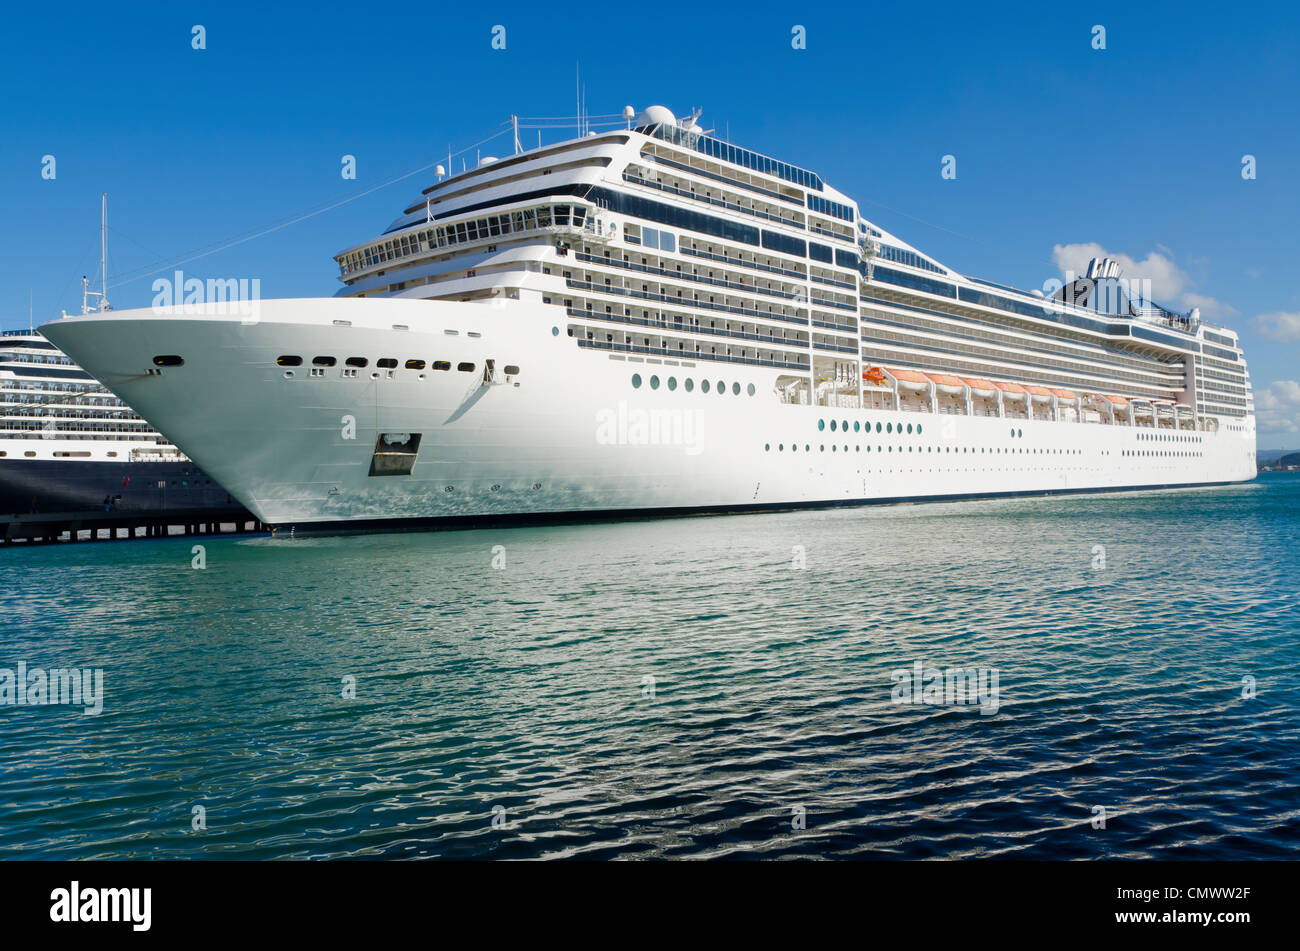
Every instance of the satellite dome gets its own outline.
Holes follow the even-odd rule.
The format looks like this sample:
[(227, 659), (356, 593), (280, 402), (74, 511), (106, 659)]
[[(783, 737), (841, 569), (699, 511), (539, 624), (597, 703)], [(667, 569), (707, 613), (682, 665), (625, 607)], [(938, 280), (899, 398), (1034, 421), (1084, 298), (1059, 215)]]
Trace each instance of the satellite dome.
[(653, 105), (644, 110), (639, 117), (637, 125), (642, 126), (660, 124), (676, 125), (676, 117), (668, 108), (658, 105)]
[(481, 168), (498, 162), (498, 158), (493, 156), (483, 156), (479, 161), (477, 167)]

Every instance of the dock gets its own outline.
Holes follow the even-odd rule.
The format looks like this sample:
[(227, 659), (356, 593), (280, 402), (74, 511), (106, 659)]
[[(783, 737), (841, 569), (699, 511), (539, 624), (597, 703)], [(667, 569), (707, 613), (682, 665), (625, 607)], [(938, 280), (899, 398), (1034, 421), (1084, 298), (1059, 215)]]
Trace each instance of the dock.
[(182, 537), (267, 532), (271, 530), (249, 513), (180, 512), (161, 514), (113, 512), (99, 514), (80, 511), (68, 513), (16, 514), (0, 515), (0, 546), (31, 544), (36, 545), (64, 542), (125, 540), (139, 538)]

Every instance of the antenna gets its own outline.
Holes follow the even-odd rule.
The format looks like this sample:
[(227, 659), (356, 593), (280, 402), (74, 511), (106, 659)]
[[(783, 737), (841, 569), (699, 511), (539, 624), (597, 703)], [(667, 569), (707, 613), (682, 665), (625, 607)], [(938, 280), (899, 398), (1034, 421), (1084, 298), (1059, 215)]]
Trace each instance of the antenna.
[(107, 192), (101, 194), (101, 289), (100, 298), (101, 310), (106, 311), (112, 309), (106, 295), (107, 282), (106, 267), (107, 254), (106, 249), (107, 214)]
[(519, 138), (518, 127), (518, 116), (513, 114), (510, 117), (512, 122), (515, 154), (518, 155), (522, 150)]

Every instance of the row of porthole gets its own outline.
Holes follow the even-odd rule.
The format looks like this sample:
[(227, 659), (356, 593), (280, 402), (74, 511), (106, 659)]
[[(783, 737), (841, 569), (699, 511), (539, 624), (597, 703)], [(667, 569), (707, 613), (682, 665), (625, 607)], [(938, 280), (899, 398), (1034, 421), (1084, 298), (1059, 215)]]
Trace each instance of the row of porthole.
[(1196, 452), (1172, 451), (1150, 451), (1126, 450), (1122, 453), (1127, 456), (1138, 457), (1185, 457), (1202, 456), (1203, 453)]
[[(404, 368), (412, 370), (424, 370), (427, 364), (431, 369), (438, 371), (449, 371), (452, 364), (448, 361), (433, 361), (428, 364), (423, 359), (409, 359), (405, 361)], [(277, 358), (277, 365), (288, 367), (302, 366), (303, 358), (295, 355), (283, 355)], [(312, 365), (316, 367), (334, 367), (338, 361), (332, 356), (317, 356), (312, 358)], [(344, 365), (348, 367), (363, 368), (368, 366), (368, 359), (363, 357), (350, 357), (345, 359)], [(377, 367), (383, 369), (395, 369), (399, 362), (394, 358), (381, 358), (375, 361)], [(457, 370), (461, 372), (474, 372), (476, 365), (472, 362), (462, 362), (457, 365)], [(506, 375), (519, 375), (519, 366), (509, 365), (503, 368)]]
[(1170, 434), (1138, 433), (1136, 437), (1140, 440), (1195, 442), (1202, 442), (1204, 437), (1196, 436), (1191, 436), (1183, 434)]
[[(662, 381), (658, 375), (650, 375), (648, 383), (650, 389), (655, 390), (659, 389)], [(674, 376), (669, 376), (666, 381), (667, 389), (674, 392), (678, 387), (678, 379)], [(631, 379), (632, 387), (640, 388), (644, 381), (640, 373), (634, 373)], [(695, 388), (695, 381), (691, 378), (685, 378), (682, 384), (686, 392), (692, 392)], [(708, 379), (702, 379), (699, 385), (702, 393), (711, 393), (712, 385)], [(726, 383), (720, 379), (716, 384), (716, 389), (720, 396), (726, 393)], [(741, 384), (737, 382), (732, 382), (731, 389), (732, 395), (741, 395)], [(753, 397), (756, 393), (756, 387), (751, 383), (746, 386), (747, 395)]]
[[(848, 420), (837, 421), (833, 419), (830, 422), (830, 430), (834, 433), (838, 429), (848, 433), (850, 424)], [(892, 422), (883, 424), (876, 422), (874, 430), (878, 433), (883, 432), (891, 434), (895, 431), (895, 426)], [(852, 432), (871, 432), (871, 423), (860, 424), (857, 420), (852, 423)], [(825, 431), (827, 421), (819, 418), (818, 425), (819, 431)], [(919, 435), (922, 431), (922, 425), (918, 422), (915, 426), (915, 433)], [(897, 432), (901, 435), (904, 431), (903, 423), (897, 423)], [(908, 423), (906, 427), (907, 434), (913, 434), (913, 424)]]
[[(979, 448), (980, 453), (1035, 454), (1058, 454), (1081, 455), (1083, 450), (1032, 449), (1020, 449), (1016, 450), (996, 448)], [(956, 450), (952, 447), (942, 447), (943, 452), (975, 453), (975, 447), (960, 447)], [(892, 452), (894, 447), (877, 445), (877, 452)], [(924, 447), (924, 452), (935, 452), (935, 446)], [(785, 444), (778, 444), (778, 451), (785, 451)], [(791, 451), (798, 451), (798, 444), (791, 444)], [(765, 451), (771, 451), (771, 443), (765, 443)], [(805, 452), (811, 452), (810, 444), (805, 444)], [(909, 453), (914, 451), (914, 447), (908, 445), (907, 449)], [(922, 452), (922, 447), (915, 447), (915, 452)], [(900, 445), (898, 449), (900, 453), (904, 452), (904, 447)], [(837, 446), (831, 445), (831, 451), (837, 451)], [(850, 446), (844, 446), (844, 452), (850, 451)], [(819, 451), (825, 451), (826, 447), (823, 443)], [(867, 445), (867, 452), (871, 452), (871, 446)], [(861, 451), (860, 444), (855, 451)]]

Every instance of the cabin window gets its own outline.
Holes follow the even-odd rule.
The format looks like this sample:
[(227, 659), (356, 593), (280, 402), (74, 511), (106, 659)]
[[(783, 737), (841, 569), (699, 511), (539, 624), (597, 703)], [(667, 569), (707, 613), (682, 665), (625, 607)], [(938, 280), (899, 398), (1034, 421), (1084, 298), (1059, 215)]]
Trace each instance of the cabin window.
[(415, 359), (408, 359), (405, 363), (405, 369), (421, 370), (425, 368), (426, 364), (425, 360)]
[(333, 367), (336, 363), (336, 358), (331, 356), (315, 356), (312, 362), (314, 366), (323, 367)]
[(363, 357), (350, 357), (345, 360), (345, 364), (349, 367), (365, 368), (368, 364), (368, 359)]
[(506, 375), (517, 375), (521, 372), (519, 366), (515, 365), (508, 365), (503, 369)]
[(300, 366), (302, 363), (302, 359), (300, 356), (290, 355), (283, 355), (277, 358), (277, 364), (281, 366)]
[(441, 360), (432, 362), (432, 369), (436, 371), (450, 371), (450, 362)]
[(377, 367), (384, 369), (394, 369), (397, 365), (396, 359), (392, 358), (381, 358), (376, 363)]
[(475, 364), (471, 362), (462, 362), (457, 364), (457, 370), (461, 372), (473, 372), (475, 368)]

